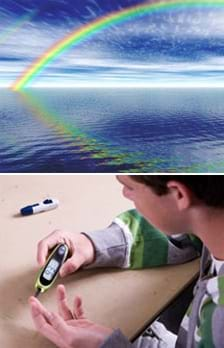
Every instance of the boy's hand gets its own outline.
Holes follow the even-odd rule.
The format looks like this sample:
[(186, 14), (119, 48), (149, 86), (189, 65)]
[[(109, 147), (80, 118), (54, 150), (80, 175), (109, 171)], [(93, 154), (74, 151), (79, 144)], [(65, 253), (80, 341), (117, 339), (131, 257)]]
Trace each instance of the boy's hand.
[(71, 233), (60, 230), (56, 230), (49, 235), (38, 243), (37, 260), (40, 266), (43, 266), (46, 261), (48, 255), (50, 250), (58, 244), (61, 243), (66, 243), (69, 248), (70, 256), (61, 268), (60, 273), (62, 277), (74, 272), (79, 268), (84, 265), (89, 264), (93, 262), (94, 258), (95, 251), (92, 242), (83, 234), (79, 234)]
[(70, 310), (67, 304), (65, 289), (63, 285), (59, 285), (57, 289), (57, 297), (58, 307), (60, 315), (48, 311), (36, 298), (32, 297), (29, 300), (32, 317), (37, 330), (46, 337), (58, 347), (61, 348), (99, 348), (106, 338), (112, 333), (112, 329), (111, 329), (95, 324), (84, 317), (81, 298), (77, 297), (74, 300), (74, 304), (73, 311)]

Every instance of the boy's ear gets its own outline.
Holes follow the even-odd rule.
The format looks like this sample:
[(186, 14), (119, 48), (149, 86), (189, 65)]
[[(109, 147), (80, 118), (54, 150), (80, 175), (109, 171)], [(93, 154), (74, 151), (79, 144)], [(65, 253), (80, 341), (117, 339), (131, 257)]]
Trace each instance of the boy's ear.
[(170, 181), (168, 181), (167, 186), (171, 195), (173, 195), (173, 197), (176, 203), (177, 208), (181, 211), (186, 209), (189, 208), (192, 203), (192, 198), (193, 200), (192, 193), (188, 187), (178, 181), (172, 180)]

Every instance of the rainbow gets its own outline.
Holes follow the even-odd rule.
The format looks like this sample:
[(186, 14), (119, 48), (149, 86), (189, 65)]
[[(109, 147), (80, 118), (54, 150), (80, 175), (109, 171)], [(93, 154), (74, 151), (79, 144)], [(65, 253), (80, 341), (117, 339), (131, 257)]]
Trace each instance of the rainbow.
[(217, 8), (224, 7), (224, 0), (171, 0), (163, 1), (153, 0), (153, 1), (134, 6), (129, 7), (122, 10), (112, 12), (105, 16), (99, 18), (86, 25), (85, 25), (80, 28), (75, 30), (56, 43), (51, 47), (41, 56), (32, 63), (16, 80), (11, 87), (14, 90), (19, 90), (28, 86), (52, 61), (71, 47), (79, 45), (83, 41), (88, 39), (92, 36), (106, 29), (111, 26), (131, 20), (138, 17), (159, 12), (163, 12), (169, 10), (184, 9), (201, 7), (202, 8)]

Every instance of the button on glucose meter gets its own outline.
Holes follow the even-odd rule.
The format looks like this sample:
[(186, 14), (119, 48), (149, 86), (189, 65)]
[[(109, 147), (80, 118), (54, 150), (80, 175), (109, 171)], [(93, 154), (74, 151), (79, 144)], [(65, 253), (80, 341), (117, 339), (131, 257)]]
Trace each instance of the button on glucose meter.
[(65, 253), (65, 249), (66, 249), (64, 245), (63, 245), (59, 247), (58, 251), (59, 255), (63, 255)]

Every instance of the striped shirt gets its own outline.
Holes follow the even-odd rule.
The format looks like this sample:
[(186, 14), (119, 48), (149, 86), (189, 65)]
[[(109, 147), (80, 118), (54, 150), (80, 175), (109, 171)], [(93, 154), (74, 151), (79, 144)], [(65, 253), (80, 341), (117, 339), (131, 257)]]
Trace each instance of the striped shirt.
[[(97, 231), (85, 233), (92, 241), (95, 247), (96, 256), (95, 261), (90, 267), (117, 267), (131, 269), (137, 269), (167, 265), (184, 263), (198, 257), (202, 254), (200, 276), (194, 291), (194, 298), (183, 319), (180, 327), (176, 342), (168, 339), (169, 332), (163, 334), (161, 338), (157, 339), (144, 338), (134, 343), (130, 343), (120, 330), (115, 330), (111, 336), (103, 343), (102, 348), (166, 348), (210, 348), (215, 347), (220, 348), (224, 348), (224, 263), (216, 260), (210, 256), (206, 248), (204, 248), (200, 240), (186, 231), (187, 234), (167, 236), (155, 228), (147, 221), (134, 209), (120, 214), (108, 228)], [(210, 264), (210, 268), (206, 267)]]

